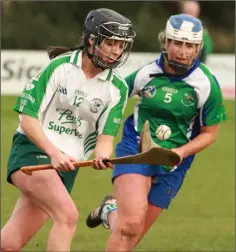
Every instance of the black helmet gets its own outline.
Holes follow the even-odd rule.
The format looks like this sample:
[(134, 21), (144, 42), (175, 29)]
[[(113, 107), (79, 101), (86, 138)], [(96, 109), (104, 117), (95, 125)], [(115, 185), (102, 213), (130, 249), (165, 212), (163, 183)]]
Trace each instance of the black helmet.
[[(133, 29), (131, 21), (120, 14), (114, 11), (109, 9), (101, 8), (102, 9), (93, 10), (89, 12), (85, 20), (83, 27), (83, 39), (85, 50), (88, 56), (93, 62), (95, 66), (103, 68), (112, 68), (120, 66), (125, 63), (129, 55), (130, 51), (132, 47), (133, 39), (136, 34)], [(120, 57), (112, 63), (107, 63), (102, 60), (95, 52), (95, 48), (99, 50), (97, 47), (102, 43), (105, 38), (110, 38), (116, 40), (120, 40), (125, 41), (126, 45), (124, 51)], [(94, 45), (91, 46), (92, 50), (88, 50), (90, 46), (89, 39), (94, 39)]]

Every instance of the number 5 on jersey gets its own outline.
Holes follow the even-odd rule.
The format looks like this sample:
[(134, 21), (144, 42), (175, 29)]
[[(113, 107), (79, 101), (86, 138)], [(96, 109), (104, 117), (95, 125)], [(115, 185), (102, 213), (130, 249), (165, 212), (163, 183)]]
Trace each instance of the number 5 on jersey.
[(166, 103), (170, 103), (172, 100), (172, 93), (166, 93), (164, 99), (165, 104)]

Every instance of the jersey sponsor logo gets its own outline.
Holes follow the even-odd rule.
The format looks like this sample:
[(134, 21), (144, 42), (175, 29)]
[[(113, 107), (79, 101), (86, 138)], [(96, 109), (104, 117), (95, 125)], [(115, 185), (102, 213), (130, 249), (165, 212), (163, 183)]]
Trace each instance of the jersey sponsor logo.
[[(77, 128), (81, 126), (81, 122), (83, 119), (82, 117), (78, 116), (74, 116), (72, 111), (68, 109), (57, 108), (56, 110), (59, 114), (57, 121), (60, 125), (55, 123), (54, 121), (50, 121), (49, 124), (48, 129), (57, 132), (61, 135), (63, 134), (77, 136), (75, 137), (82, 138), (82, 135)], [(75, 125), (76, 129), (74, 129), (64, 126), (65, 124), (70, 125)]]
[(30, 94), (24, 93), (22, 93), (21, 96), (23, 98), (30, 101), (30, 102), (34, 103), (35, 102), (35, 98), (33, 98)]
[(71, 135), (75, 136), (79, 138), (82, 138), (82, 133), (80, 133), (77, 129), (73, 129), (69, 128), (59, 125), (57, 125), (54, 121), (50, 121), (49, 124), (48, 129), (57, 132), (61, 135), (65, 134), (67, 135)]
[(75, 92), (73, 92), (77, 95), (84, 96), (82, 97), (87, 97), (88, 94), (80, 90), (75, 90)]
[(162, 87), (162, 91), (169, 92), (167, 93), (177, 94), (178, 92), (178, 90), (173, 88), (167, 87)]
[(19, 111), (22, 112), (24, 108), (25, 104), (26, 105), (28, 101), (26, 100), (21, 98), (20, 100), (20, 104)]
[(80, 116), (75, 116), (73, 115), (73, 111), (72, 111), (68, 109), (57, 108), (56, 111), (59, 112), (58, 122), (59, 120), (61, 124), (75, 124), (77, 128), (81, 126), (81, 121), (84, 119)]
[(96, 113), (100, 111), (102, 109), (103, 105), (103, 104), (102, 100), (98, 98), (94, 98), (90, 103), (89, 106), (90, 110), (92, 113)]
[(184, 97), (181, 101), (183, 105), (187, 107), (192, 106), (195, 104), (195, 99), (191, 94), (187, 93), (186, 94), (185, 92)]
[(113, 122), (117, 124), (121, 124), (122, 120), (119, 118), (115, 117), (113, 120)]
[(30, 90), (32, 90), (35, 86), (33, 83), (29, 82), (29, 84), (28, 82), (25, 88), (25, 89), (29, 91)]
[(154, 97), (156, 93), (156, 88), (153, 86), (147, 86), (149, 87), (145, 87), (142, 91), (145, 97), (150, 98)]
[(57, 91), (63, 94), (67, 95), (67, 88), (63, 87), (60, 85), (59, 85), (57, 89)]

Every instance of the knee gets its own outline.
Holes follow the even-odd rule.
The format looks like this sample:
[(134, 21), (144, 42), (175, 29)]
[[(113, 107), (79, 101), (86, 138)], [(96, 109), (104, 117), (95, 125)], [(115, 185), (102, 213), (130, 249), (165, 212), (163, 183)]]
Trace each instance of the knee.
[(67, 209), (62, 213), (62, 217), (61, 220), (62, 224), (63, 224), (70, 228), (75, 228), (79, 217), (79, 213), (77, 209), (75, 208), (77, 207), (71, 207)]
[(145, 221), (144, 218), (140, 217), (142, 218), (136, 218), (128, 219), (124, 221), (121, 222), (119, 226), (118, 224), (118, 230), (116, 230), (120, 233), (121, 239), (132, 240), (139, 239), (137, 238), (141, 235), (144, 228)]
[(73, 229), (75, 228), (79, 217), (79, 213), (75, 205), (71, 205), (73, 206), (66, 206), (61, 209), (57, 212), (56, 217), (55, 219), (54, 217), (54, 222), (60, 225), (66, 226), (67, 227), (71, 229)]

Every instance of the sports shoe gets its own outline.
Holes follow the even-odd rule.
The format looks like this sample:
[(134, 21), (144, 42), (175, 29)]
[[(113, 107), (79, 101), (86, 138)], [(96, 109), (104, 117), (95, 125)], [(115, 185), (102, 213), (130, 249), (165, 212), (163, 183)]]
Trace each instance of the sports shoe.
[[(109, 225), (107, 222), (107, 216), (111, 211), (116, 209), (116, 202), (115, 198), (111, 195), (106, 195), (103, 200), (101, 204), (91, 212), (89, 214), (87, 217), (86, 221), (86, 225), (90, 228), (94, 228), (100, 225), (102, 223), (105, 228), (109, 229)], [(103, 213), (103, 211), (104, 207), (107, 207), (105, 213)]]

